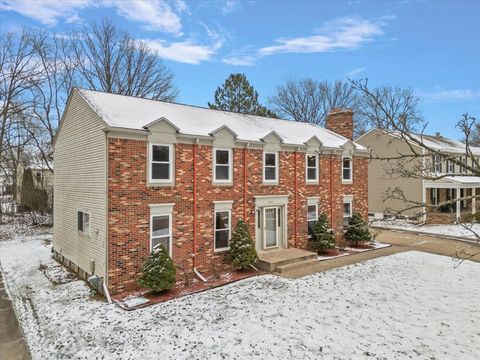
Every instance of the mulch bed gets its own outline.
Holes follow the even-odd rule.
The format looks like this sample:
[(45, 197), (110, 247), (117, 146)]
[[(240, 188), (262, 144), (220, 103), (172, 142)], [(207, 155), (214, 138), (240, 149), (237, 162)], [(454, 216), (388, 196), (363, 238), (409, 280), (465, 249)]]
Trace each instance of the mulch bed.
[[(172, 290), (159, 293), (154, 293), (147, 290), (123, 293), (117, 295), (112, 298), (115, 301), (125, 310), (132, 310), (152, 305), (158, 303), (163, 302), (204, 291), (231, 283), (248, 278), (264, 274), (264, 271), (252, 269), (248, 269), (243, 271), (236, 270), (220, 273), (217, 278), (208, 276), (206, 284), (195, 276), (192, 276), (190, 283), (188, 285), (184, 282), (178, 282)], [(148, 303), (143, 304), (130, 308), (122, 306), (122, 302), (128, 298), (136, 297), (134, 296), (142, 296), (148, 299)]]

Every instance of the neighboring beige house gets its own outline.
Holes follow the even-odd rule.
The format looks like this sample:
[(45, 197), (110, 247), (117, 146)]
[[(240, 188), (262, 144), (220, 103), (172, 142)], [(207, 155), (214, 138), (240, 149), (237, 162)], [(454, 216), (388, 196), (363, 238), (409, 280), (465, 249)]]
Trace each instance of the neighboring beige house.
[[(412, 201), (427, 205), (434, 205), (458, 198), (474, 196), (480, 193), (480, 177), (469, 174), (465, 168), (436, 156), (431, 156), (415, 143), (406, 141), (395, 134), (377, 129), (373, 129), (357, 139), (356, 142), (372, 150), (372, 159), (369, 165), (369, 200), (369, 215), (382, 219), (384, 215), (400, 213), (410, 217), (417, 217), (421, 215), (422, 220), (432, 223), (448, 223), (464, 216), (477, 213), (478, 205), (474, 198), (442, 206), (425, 214), (421, 207), (416, 206)], [(465, 156), (465, 146), (462, 142), (446, 138), (437, 133), (435, 136), (423, 135), (421, 137), (425, 145), (436, 151), (441, 151), (458, 157), (467, 164), (472, 166), (471, 159)], [(400, 168), (416, 171), (432, 167), (432, 174), (442, 178), (434, 181), (417, 178), (405, 177), (398, 173)], [(397, 199), (387, 198), (387, 193), (396, 189), (400, 189), (406, 201)], [(480, 157), (480, 147), (471, 147), (473, 154)], [(426, 155), (413, 160), (407, 156), (415, 153)], [(385, 160), (372, 160), (378, 157)]]

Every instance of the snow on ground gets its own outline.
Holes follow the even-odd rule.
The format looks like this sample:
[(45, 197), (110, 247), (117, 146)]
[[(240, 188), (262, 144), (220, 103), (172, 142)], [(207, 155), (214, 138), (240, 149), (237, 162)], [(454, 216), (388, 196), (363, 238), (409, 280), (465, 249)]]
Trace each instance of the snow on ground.
[[(379, 220), (372, 223), (373, 227), (387, 228), (420, 232), (435, 234), (446, 236), (450, 236), (468, 239), (476, 239), (475, 234), (461, 225), (457, 224), (424, 225), (419, 225), (411, 221), (405, 220)], [(464, 224), (476, 233), (480, 235), (480, 224)]]
[(29, 233), (15, 232), (13, 240), (0, 241), (0, 263), (34, 359), (57, 359), (64, 358), (87, 359), (193, 359), (284, 359), (288, 358), (307, 359), (478, 359), (480, 355), (480, 313), (478, 309), (480, 264), (466, 261), (456, 269), (451, 258), (417, 252), (402, 253), (294, 280), (289, 280), (270, 275), (255, 277), (201, 293), (133, 311), (126, 311), (91, 298), (89, 289), (79, 280), (57, 285), (48, 280), (40, 269), (40, 264), (53, 267), (48, 242)]

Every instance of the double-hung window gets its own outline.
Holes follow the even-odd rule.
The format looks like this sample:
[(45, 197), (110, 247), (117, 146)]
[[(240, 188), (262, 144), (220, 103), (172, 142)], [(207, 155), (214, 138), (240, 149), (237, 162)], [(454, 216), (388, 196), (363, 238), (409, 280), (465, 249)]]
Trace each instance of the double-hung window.
[(78, 211), (77, 214), (77, 230), (83, 234), (85, 235), (89, 235), (90, 233), (90, 224), (89, 213), (84, 211)]
[(433, 155), (432, 159), (434, 167), (434, 172), (439, 173), (443, 172), (442, 171), (442, 158), (440, 155), (436, 154), (434, 155)]
[(343, 224), (344, 226), (348, 226), (353, 213), (353, 208), (352, 206), (353, 200), (351, 196), (345, 196), (343, 202)]
[(154, 183), (158, 183), (173, 182), (173, 149), (172, 145), (154, 144), (150, 144), (150, 182)]
[(447, 160), (447, 173), (454, 173), (455, 171), (455, 163), (452, 161), (451, 160)]
[(460, 156), (460, 161), (462, 164), (460, 167), (460, 172), (462, 173), (466, 173), (467, 171), (466, 165), (467, 163), (467, 158), (466, 156), (462, 156), (461, 158)]
[(306, 181), (309, 183), (314, 183), (318, 182), (318, 155), (314, 154), (306, 154)]
[(345, 182), (351, 182), (352, 180), (352, 159), (349, 157), (343, 157), (342, 162), (342, 180)]
[(172, 236), (172, 228), (171, 214), (167, 214), (163, 215), (151, 215), (151, 251), (155, 250), (161, 245), (163, 245), (169, 255), (171, 256), (172, 252), (171, 240)]
[(213, 173), (214, 182), (223, 183), (232, 183), (232, 149), (214, 149), (213, 158), (213, 162), (214, 164), (213, 169)]
[(264, 164), (263, 177), (264, 182), (267, 182), (274, 183), (278, 182), (278, 153), (274, 152), (265, 152), (264, 155)]
[(229, 245), (231, 234), (231, 210), (215, 210), (215, 216), (214, 223), (215, 227), (214, 231), (215, 235), (214, 244), (214, 250), (219, 251), (228, 250), (230, 245)]
[(307, 226), (308, 236), (310, 239), (313, 235), (313, 230), (316, 223), (318, 219), (318, 204), (308, 204), (307, 207)]

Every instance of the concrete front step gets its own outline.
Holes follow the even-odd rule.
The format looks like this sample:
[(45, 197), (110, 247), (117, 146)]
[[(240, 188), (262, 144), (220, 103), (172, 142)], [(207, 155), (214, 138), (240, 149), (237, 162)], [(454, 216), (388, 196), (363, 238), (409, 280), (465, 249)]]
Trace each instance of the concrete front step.
[(318, 264), (318, 259), (314, 258), (316, 259), (309, 259), (301, 261), (288, 264), (282, 265), (276, 267), (275, 272), (281, 273), (285, 273), (285, 272), (297, 270), (308, 267), (313, 265)]
[(311, 260), (317, 261), (317, 254), (312, 252), (307, 251), (295, 248), (290, 248), (288, 249), (284, 249), (268, 251), (259, 253), (259, 259), (256, 266), (262, 270), (271, 272), (275, 271), (278, 267), (301, 262)]

